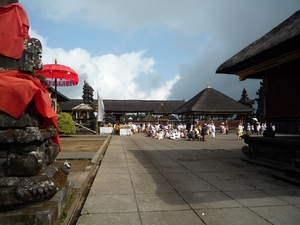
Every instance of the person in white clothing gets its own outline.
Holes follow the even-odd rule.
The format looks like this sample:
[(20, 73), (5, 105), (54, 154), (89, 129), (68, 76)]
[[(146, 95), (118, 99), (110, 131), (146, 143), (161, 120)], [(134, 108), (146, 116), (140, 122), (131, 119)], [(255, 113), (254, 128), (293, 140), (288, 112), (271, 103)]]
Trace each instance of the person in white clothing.
[(272, 129), (275, 133), (275, 125), (271, 123), (270, 124)]
[(257, 131), (257, 135), (261, 134), (261, 126), (259, 122), (258, 121), (256, 127)]
[(244, 127), (241, 122), (240, 124), (239, 122), (239, 124), (236, 129), (237, 140), (241, 140), (241, 136), (243, 135)]
[(254, 125), (252, 123), (251, 128), (251, 134), (254, 134)]
[(163, 132), (161, 131), (160, 130), (157, 134), (157, 139), (159, 140), (163, 139)]
[(177, 131), (175, 135), (175, 137), (178, 138), (176, 139), (181, 138), (181, 132), (179, 131)]
[(215, 133), (216, 129), (214, 123), (212, 122), (210, 126), (211, 137), (214, 138), (215, 138)]
[(262, 123), (261, 129), (262, 133), (263, 134), (266, 129), (266, 123)]
[(170, 131), (166, 131), (165, 136), (166, 138), (170, 138), (171, 134)]
[(246, 131), (248, 135), (251, 135), (251, 127), (250, 123), (247, 123)]
[(175, 140), (176, 139), (176, 135), (175, 132), (172, 132), (169, 138)]

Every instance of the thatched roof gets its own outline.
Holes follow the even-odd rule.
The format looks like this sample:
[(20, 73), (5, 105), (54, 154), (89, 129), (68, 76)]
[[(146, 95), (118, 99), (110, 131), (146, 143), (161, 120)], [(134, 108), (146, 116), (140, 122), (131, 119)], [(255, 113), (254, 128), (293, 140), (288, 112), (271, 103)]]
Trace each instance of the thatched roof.
[(83, 103), (83, 99), (70, 99), (70, 100), (66, 102), (62, 102), (61, 101), (60, 106), (63, 112), (69, 112), (73, 110), (71, 109), (78, 105), (82, 103)]
[(184, 101), (182, 100), (173, 100), (175, 101), (169, 100), (163, 100), (165, 101), (157, 100), (103, 100), (106, 112), (110, 111), (115, 112), (142, 112), (146, 113), (148, 112), (152, 112), (156, 109), (163, 103), (165, 108), (168, 110), (166, 111), (172, 112), (184, 103)]
[[(133, 112), (141, 112), (145, 113), (152, 112), (157, 109), (161, 106), (161, 103), (163, 103), (164, 107), (167, 111), (172, 113), (178, 108), (186, 102), (183, 100), (103, 100), (104, 107), (106, 112), (128, 113)], [(83, 100), (81, 99), (73, 99), (69, 101), (61, 104), (62, 111), (71, 111), (72, 108), (77, 105), (83, 102)], [(94, 100), (94, 105), (98, 104), (97, 100)]]
[(144, 122), (156, 122), (159, 120), (157, 118), (153, 117), (150, 113), (149, 111), (148, 114), (141, 120)]
[(162, 102), (158, 108), (153, 111), (153, 114), (164, 115), (166, 115), (174, 113), (174, 109), (169, 108), (165, 107), (164, 103)]
[(72, 108), (73, 111), (95, 111), (93, 110), (95, 109), (88, 104), (82, 103)]
[(175, 111), (179, 114), (242, 114), (254, 111), (246, 106), (225, 95), (218, 91), (212, 88), (208, 85), (207, 87)]
[[(284, 21), (262, 37), (246, 47), (242, 50), (219, 66), (215, 73), (236, 74), (248, 68), (259, 64), (291, 52), (296, 49), (300, 49), (300, 10)], [(256, 78), (254, 75), (252, 78)]]

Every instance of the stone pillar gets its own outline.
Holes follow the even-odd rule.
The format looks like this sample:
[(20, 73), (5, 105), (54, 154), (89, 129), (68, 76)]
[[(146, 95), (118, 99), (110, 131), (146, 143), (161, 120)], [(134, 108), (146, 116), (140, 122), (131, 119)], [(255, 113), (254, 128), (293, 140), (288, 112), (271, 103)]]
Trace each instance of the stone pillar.
[(16, 0), (0, 0), (0, 6), (3, 6), (15, 3), (18, 3), (20, 1)]

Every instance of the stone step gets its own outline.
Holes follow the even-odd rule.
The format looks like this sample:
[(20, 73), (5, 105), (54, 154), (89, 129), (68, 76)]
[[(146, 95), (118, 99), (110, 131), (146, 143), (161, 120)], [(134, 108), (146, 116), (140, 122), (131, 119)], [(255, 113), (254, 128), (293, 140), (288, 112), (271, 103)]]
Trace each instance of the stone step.
[(300, 168), (290, 167), (286, 167), (284, 168), (285, 170), (286, 175), (294, 178), (300, 179)]

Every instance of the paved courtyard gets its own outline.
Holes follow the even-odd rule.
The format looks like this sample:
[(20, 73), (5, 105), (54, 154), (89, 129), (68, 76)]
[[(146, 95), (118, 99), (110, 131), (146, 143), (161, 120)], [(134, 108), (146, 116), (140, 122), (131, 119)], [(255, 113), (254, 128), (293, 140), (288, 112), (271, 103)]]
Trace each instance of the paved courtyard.
[(171, 140), (167, 139), (159, 140), (147, 137), (143, 134), (137, 134), (130, 136), (121, 136), (113, 135), (90, 191), (77, 224), (82, 225), (86, 224), (133, 225), (148, 225), (152, 224), (163, 225), (185, 224), (189, 225), (204, 224), (214, 225), (225, 224), (257, 225), (284, 224), (292, 225), (300, 224), (300, 187), (273, 178), (272, 174), (278, 172), (273, 170), (244, 162), (239, 158), (244, 157), (240, 148), (245, 145), (243, 141), (236, 141), (234, 133), (227, 135), (217, 135), (215, 139), (209, 138), (207, 142), (187, 141), (183, 139)]

